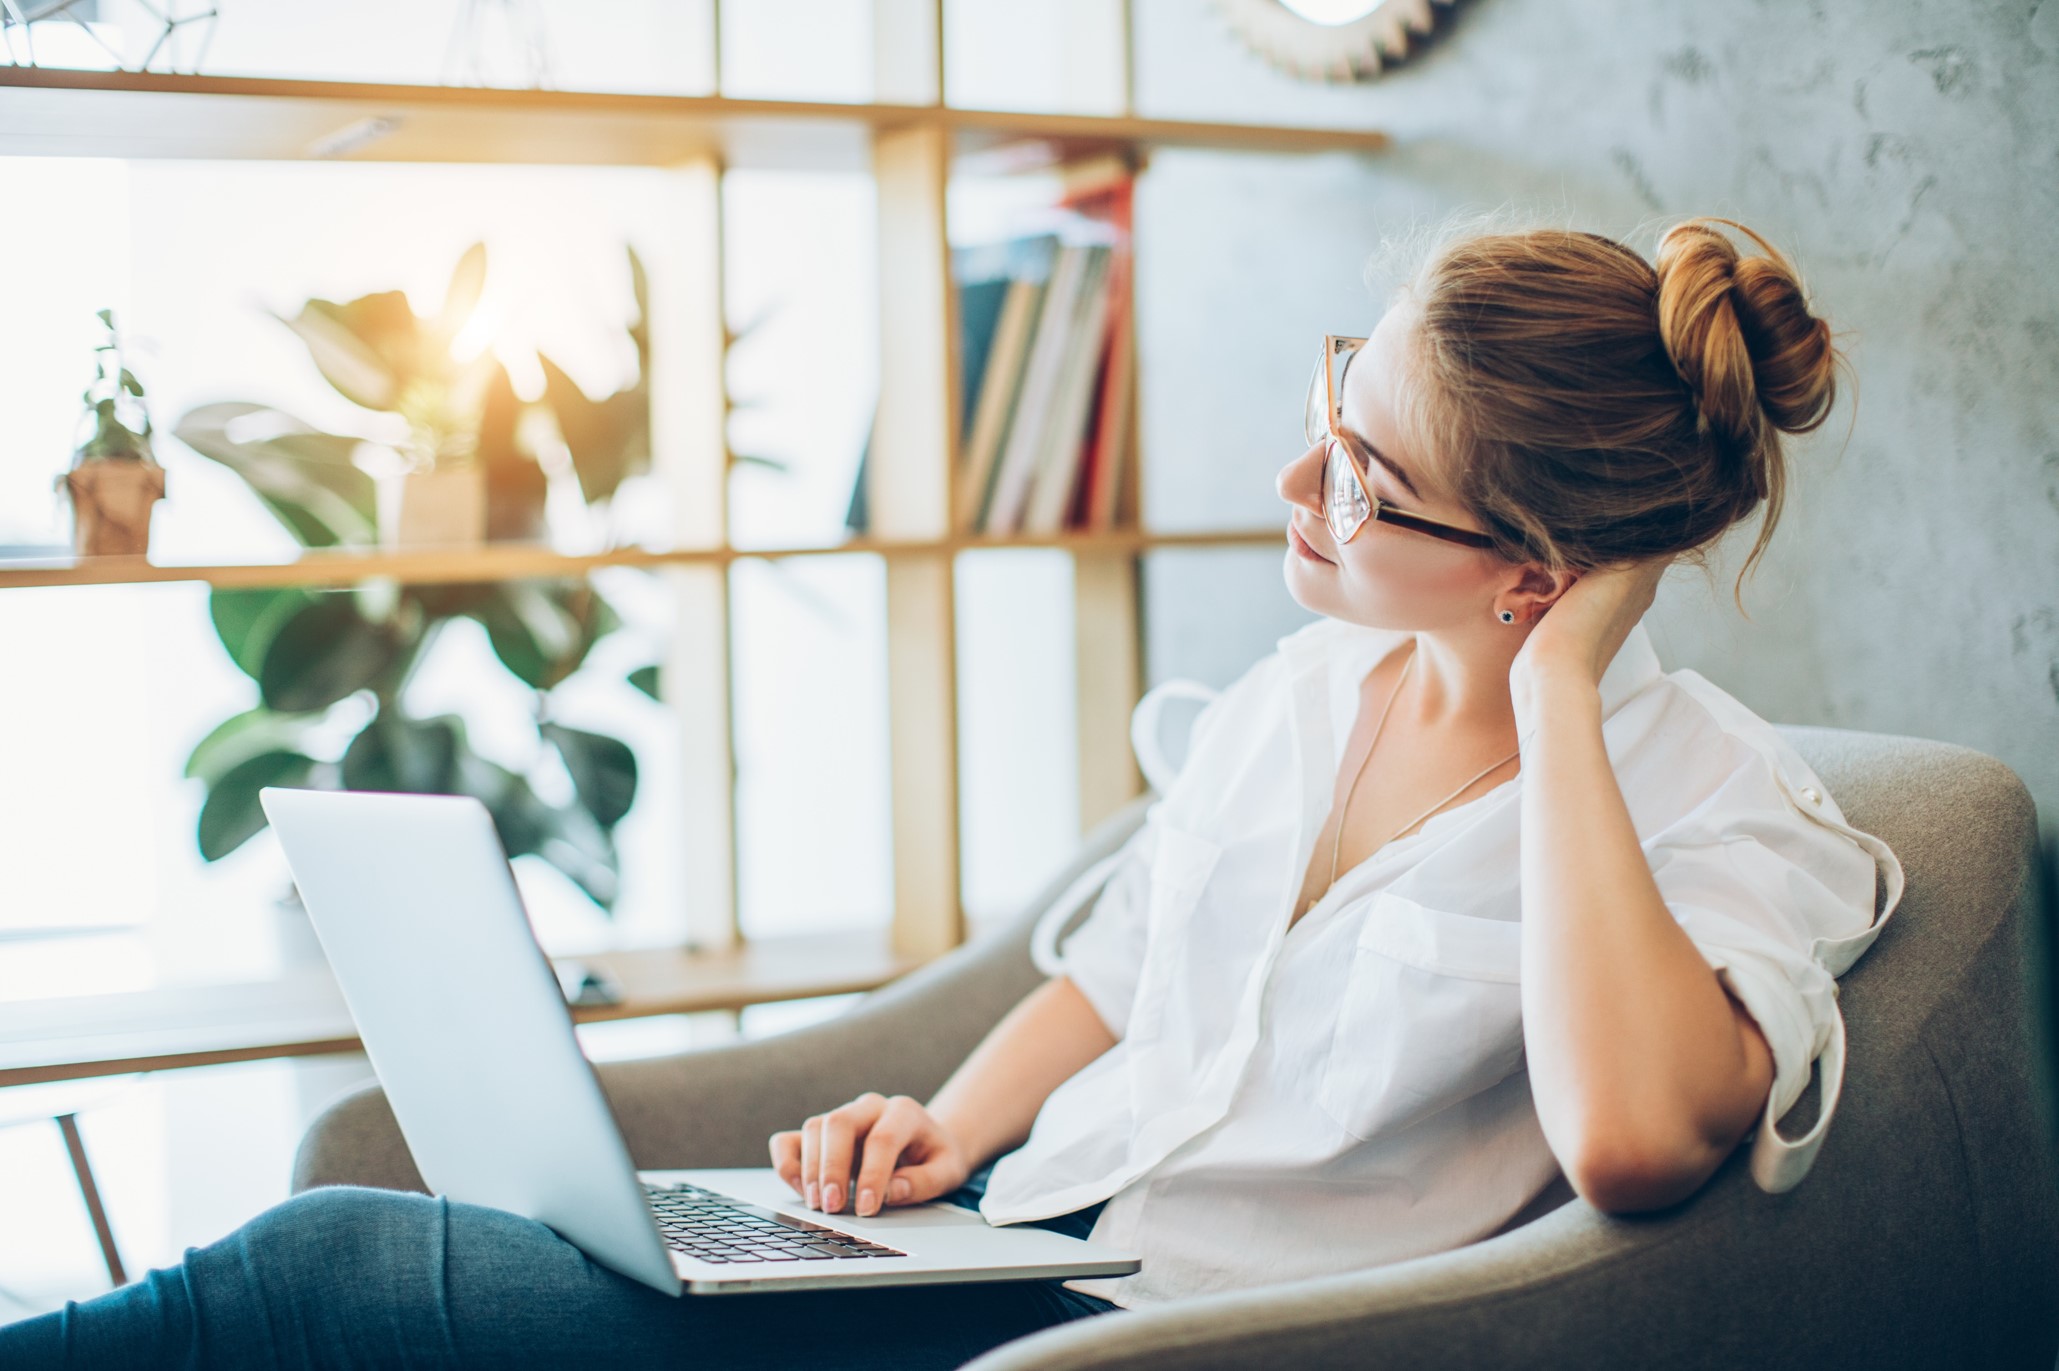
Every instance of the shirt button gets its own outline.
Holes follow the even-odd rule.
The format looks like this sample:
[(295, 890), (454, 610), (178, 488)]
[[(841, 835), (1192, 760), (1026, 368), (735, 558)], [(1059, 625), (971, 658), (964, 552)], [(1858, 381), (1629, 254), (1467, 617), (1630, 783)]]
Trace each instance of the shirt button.
[(1800, 793), (1813, 805), (1820, 805), (1822, 801), (1822, 796), (1817, 790), (1811, 787), (1804, 787)]

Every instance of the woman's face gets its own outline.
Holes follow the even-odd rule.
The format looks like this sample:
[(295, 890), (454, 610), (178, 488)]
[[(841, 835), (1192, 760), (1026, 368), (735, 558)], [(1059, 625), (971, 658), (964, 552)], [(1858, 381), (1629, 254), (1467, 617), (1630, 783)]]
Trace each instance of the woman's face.
[[(1279, 494), (1291, 507), (1284, 578), (1296, 602), (1316, 613), (1371, 627), (1426, 631), (1492, 623), (1501, 600), (1520, 578), (1520, 570), (1489, 550), (1472, 548), (1372, 518), (1340, 547), (1324, 522), (1321, 482), (1325, 445), (1312, 446), (1282, 469), (1275, 483)], [(1369, 494), (1382, 503), (1469, 529), (1480, 529), (1478, 520), (1446, 494), (1434, 455), (1413, 450), (1402, 437), (1398, 417), (1408, 339), (1415, 312), (1404, 300), (1385, 313), (1364, 346), (1349, 359), (1343, 374), (1340, 429), (1357, 440), (1359, 475)], [(1528, 618), (1522, 606), (1511, 603), (1521, 622)]]

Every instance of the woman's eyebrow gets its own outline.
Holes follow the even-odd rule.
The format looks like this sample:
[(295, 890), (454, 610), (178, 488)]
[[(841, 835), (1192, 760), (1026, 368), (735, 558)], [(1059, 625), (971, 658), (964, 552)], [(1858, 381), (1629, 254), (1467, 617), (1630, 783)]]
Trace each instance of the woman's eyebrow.
[(1344, 428), (1340, 422), (1338, 431), (1377, 461), (1414, 497), (1420, 500), (1423, 496), (1401, 467), (1358, 434)]

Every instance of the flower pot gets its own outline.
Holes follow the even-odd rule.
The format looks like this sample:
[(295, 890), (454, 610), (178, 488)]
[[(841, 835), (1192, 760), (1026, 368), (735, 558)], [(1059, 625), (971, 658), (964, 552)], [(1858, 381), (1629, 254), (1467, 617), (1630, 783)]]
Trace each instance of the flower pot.
[(483, 469), (475, 466), (403, 473), (382, 479), (378, 489), (380, 542), (389, 549), (408, 549), (444, 546), (476, 546), (484, 540), (486, 525), (486, 487)]
[(155, 462), (121, 459), (87, 461), (60, 477), (59, 485), (68, 492), (74, 511), (74, 547), (81, 556), (146, 555), (154, 503), (165, 495), (166, 471)]

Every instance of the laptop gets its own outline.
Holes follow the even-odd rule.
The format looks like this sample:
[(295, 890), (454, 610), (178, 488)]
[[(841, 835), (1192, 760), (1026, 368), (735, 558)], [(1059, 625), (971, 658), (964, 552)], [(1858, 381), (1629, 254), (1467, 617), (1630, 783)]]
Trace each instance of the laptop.
[(837, 1287), (1127, 1275), (1141, 1268), (1138, 1256), (1034, 1226), (995, 1227), (974, 1210), (941, 1202), (887, 1208), (868, 1218), (808, 1209), (771, 1167), (637, 1171), (575, 1032), (558, 980), (531, 931), (509, 863), (486, 808), (474, 797), (265, 788), (259, 793), (322, 946), (418, 1168), (431, 1189), (456, 1200), (514, 1212), (546, 1224), (601, 1265), (667, 1293), (721, 1294)]

